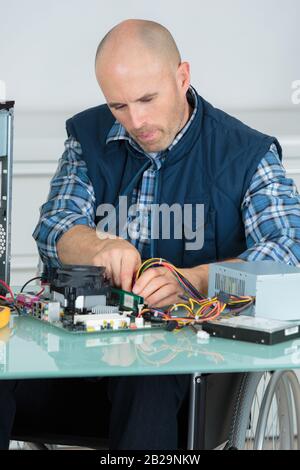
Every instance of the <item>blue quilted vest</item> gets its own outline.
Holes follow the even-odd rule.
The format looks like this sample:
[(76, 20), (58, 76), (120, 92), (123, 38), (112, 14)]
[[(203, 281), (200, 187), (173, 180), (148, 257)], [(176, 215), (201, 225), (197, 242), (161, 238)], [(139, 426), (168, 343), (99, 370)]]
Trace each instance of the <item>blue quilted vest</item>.
[[(175, 238), (171, 220), (170, 239), (164, 239), (161, 226), (157, 237), (142, 254), (144, 259), (152, 256), (165, 258), (179, 267), (189, 267), (238, 256), (246, 249), (245, 233), (240, 207), (247, 189), (260, 161), (269, 149), (271, 144), (275, 142), (281, 159), (281, 147), (275, 138), (262, 134), (222, 111), (215, 108), (198, 95), (198, 107), (196, 115), (185, 135), (169, 152), (161, 169), (157, 171), (156, 177), (155, 204), (193, 204), (204, 204), (204, 217), (200, 224), (204, 230), (204, 242), (201, 249), (193, 249), (190, 233), (200, 229), (196, 209), (192, 211), (192, 219), (189, 227), (182, 227), (182, 238)], [(151, 165), (150, 159), (134, 149), (127, 141), (113, 141), (106, 144), (106, 138), (115, 120), (107, 105), (100, 105), (77, 114), (66, 122), (67, 133), (77, 139), (81, 145), (89, 176), (94, 188), (97, 206), (106, 202), (118, 207), (119, 195), (126, 195), (130, 201), (133, 189), (138, 186), (145, 169)], [(187, 240), (185, 233), (189, 234)]]

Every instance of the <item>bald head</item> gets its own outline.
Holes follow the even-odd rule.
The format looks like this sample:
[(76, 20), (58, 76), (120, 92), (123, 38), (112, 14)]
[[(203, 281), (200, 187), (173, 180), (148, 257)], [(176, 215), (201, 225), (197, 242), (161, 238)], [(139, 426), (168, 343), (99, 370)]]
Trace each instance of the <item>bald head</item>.
[(186, 95), (190, 81), (189, 64), (181, 61), (180, 55), (175, 42), (169, 31), (161, 25), (152, 21), (138, 20), (126, 20), (116, 26), (107, 33), (100, 43), (97, 50), (95, 68), (97, 80), (112, 114), (124, 127), (127, 131), (145, 151), (154, 152), (167, 148), (186, 121), (189, 115), (189, 107)]
[(178, 67), (181, 61), (180, 53), (174, 40), (170, 32), (165, 27), (158, 23), (151, 21), (135, 19), (123, 21), (111, 29), (104, 37), (101, 41), (97, 49), (95, 63), (97, 68), (101, 68), (102, 64), (106, 68), (108, 62), (114, 62), (121, 59), (125, 60), (137, 54), (146, 53), (149, 57), (153, 57), (157, 61), (161, 61), (174, 67)]

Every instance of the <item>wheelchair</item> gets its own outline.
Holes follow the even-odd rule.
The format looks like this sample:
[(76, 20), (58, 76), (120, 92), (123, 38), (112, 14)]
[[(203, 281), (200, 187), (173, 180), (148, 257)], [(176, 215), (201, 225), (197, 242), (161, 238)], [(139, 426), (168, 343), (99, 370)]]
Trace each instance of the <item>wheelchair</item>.
[[(300, 386), (296, 373), (289, 371), (239, 373), (192, 374), (190, 395), (183, 405), (179, 413), (179, 449), (246, 449), (260, 450), (267, 449), (300, 449)], [(101, 406), (101, 382), (79, 379), (56, 379), (55, 393), (49, 391), (49, 408), (40, 410), (34, 408), (34, 386), (37, 393), (47, 393), (47, 378), (42, 383), (45, 389), (40, 391), (41, 381), (31, 379), (31, 404), (25, 389), (20, 388), (17, 398), (17, 415), (12, 434), (12, 440), (26, 442), (26, 448), (44, 450), (58, 449), (62, 446), (72, 446), (96, 449), (108, 449), (108, 422), (109, 406)], [(88, 403), (88, 409), (93, 410), (91, 415), (83, 403)]]
[(300, 390), (298, 378), (294, 372), (290, 371), (262, 372), (244, 374), (239, 387), (237, 394), (227, 446), (231, 446), (238, 449), (257, 450), (285, 450), (300, 449)]

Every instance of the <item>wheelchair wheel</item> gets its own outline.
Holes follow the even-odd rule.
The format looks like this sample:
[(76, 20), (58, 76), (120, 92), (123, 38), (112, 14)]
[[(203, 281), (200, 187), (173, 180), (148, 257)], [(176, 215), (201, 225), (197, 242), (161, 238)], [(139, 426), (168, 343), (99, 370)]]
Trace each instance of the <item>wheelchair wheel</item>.
[(230, 436), (227, 447), (233, 447), (239, 449), (254, 449), (258, 450), (269, 449), (300, 449), (300, 386), (297, 377), (293, 371), (277, 371), (273, 373), (268, 372), (248, 373), (244, 375), (239, 388), (231, 426)]

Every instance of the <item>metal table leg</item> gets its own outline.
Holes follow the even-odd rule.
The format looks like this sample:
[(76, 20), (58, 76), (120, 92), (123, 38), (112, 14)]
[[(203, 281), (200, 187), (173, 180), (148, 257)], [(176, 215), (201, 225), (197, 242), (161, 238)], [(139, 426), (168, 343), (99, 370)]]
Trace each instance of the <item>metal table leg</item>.
[(193, 450), (204, 449), (205, 442), (204, 437), (205, 426), (206, 388), (206, 378), (200, 373), (191, 374), (190, 402), (189, 409), (188, 441), (188, 449)]

